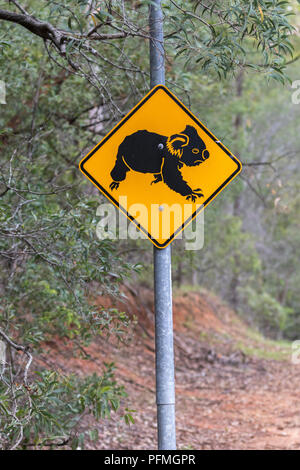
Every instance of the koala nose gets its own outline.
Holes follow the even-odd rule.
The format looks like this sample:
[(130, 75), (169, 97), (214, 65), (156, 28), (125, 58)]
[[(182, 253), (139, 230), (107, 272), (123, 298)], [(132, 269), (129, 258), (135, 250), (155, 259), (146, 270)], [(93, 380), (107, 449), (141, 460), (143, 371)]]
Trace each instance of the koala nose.
[(210, 155), (208, 150), (204, 149), (206, 150), (203, 150), (202, 155), (204, 160), (208, 159)]

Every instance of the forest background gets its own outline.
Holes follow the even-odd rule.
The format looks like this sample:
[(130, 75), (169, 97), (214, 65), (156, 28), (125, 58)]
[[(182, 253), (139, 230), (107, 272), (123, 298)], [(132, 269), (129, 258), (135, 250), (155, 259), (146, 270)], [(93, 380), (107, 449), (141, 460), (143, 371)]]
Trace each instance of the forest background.
[[(151, 1), (44, 0), (10, 1), (0, 0), (0, 68), (1, 72), (0, 137), (0, 296), (1, 371), (0, 376), (0, 448), (7, 449), (54, 444), (66, 439), (75, 449), (86, 437), (76, 431), (82, 415), (92, 414), (98, 419), (106, 417), (126, 400), (126, 392), (114, 379), (114, 364), (104, 364), (102, 375), (82, 377), (75, 375), (63, 376), (55, 370), (35, 366), (35, 360), (47, 341), (60, 337), (71, 343), (75, 354), (83, 354), (84, 347), (98, 335), (111, 335), (122, 341), (131, 334), (133, 319), (114, 308), (99, 308), (94, 301), (95, 295), (121, 296), (120, 287), (125, 281), (152, 287), (152, 245), (146, 240), (99, 240), (96, 235), (97, 208), (104, 199), (78, 170), (78, 162), (149, 90), (149, 44), (148, 11)], [(205, 212), (205, 244), (201, 251), (185, 251), (184, 241), (175, 241), (173, 251), (173, 280), (178, 288), (190, 289), (205, 288), (219, 295), (249, 324), (271, 338), (293, 340), (300, 338), (300, 266), (297, 256), (300, 252), (299, 139), (300, 109), (300, 60), (300, 6), (298, 1), (214, 1), (163, 1), (166, 63), (166, 84), (219, 139), (242, 160), (244, 171)], [(133, 412), (126, 408), (123, 417), (128, 424), (133, 421)]]

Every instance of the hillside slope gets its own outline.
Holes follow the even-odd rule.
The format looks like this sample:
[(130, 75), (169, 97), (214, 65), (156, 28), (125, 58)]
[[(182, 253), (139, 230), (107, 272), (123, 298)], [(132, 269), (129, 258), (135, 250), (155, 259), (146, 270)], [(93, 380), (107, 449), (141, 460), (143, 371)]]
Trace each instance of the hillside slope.
[[(300, 366), (291, 365), (291, 348), (289, 344), (278, 343), (265, 339), (250, 329), (227, 307), (209, 292), (177, 292), (174, 298), (174, 337), (175, 345), (177, 440), (179, 449), (296, 449), (300, 447), (300, 431), (299, 386)], [(97, 425), (100, 439), (97, 444), (88, 443), (88, 448), (107, 449), (156, 449), (155, 367), (153, 299), (151, 291), (143, 288), (135, 289), (127, 287), (123, 289), (126, 298), (117, 304), (119, 309), (137, 317), (137, 321), (130, 344), (118, 346), (108, 341), (100, 340), (89, 347), (88, 351), (95, 360), (74, 359), (60, 342), (47, 357), (48, 361), (54, 360), (64, 371), (80, 370), (84, 373), (97, 372), (103, 362), (115, 361), (117, 365), (117, 378), (124, 384), (129, 395), (129, 406), (136, 410), (134, 425), (128, 426), (116, 418)], [(106, 298), (97, 298), (99, 305), (113, 305), (113, 300)], [(84, 422), (83, 428), (89, 423)]]

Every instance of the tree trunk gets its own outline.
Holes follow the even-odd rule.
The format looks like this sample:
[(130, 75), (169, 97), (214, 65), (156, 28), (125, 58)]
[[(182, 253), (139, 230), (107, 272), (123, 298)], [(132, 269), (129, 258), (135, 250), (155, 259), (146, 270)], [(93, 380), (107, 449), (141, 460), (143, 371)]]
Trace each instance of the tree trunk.
[[(230, 284), (230, 300), (234, 308), (238, 307), (237, 306), (238, 300), (239, 272), (239, 259), (235, 254), (234, 259), (234, 269), (232, 277)], [(243, 91), (244, 71), (241, 69), (237, 77), (236, 82), (236, 93), (238, 98), (242, 97)], [(235, 133), (235, 140), (237, 140), (243, 123), (242, 113), (237, 113), (234, 121)], [(240, 217), (240, 199), (238, 194), (234, 200), (233, 209), (233, 217)], [(238, 156), (238, 152), (234, 153)]]

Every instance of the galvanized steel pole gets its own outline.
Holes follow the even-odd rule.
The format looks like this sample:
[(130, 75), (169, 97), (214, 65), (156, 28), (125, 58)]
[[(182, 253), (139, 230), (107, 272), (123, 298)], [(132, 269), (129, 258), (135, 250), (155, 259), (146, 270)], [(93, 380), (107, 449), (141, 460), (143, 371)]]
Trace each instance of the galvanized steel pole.
[[(156, 354), (156, 392), (157, 414), (158, 438), (158, 450), (176, 450), (175, 406), (174, 352), (173, 347), (172, 291), (171, 270), (171, 250), (170, 246), (163, 249), (158, 249), (154, 247), (154, 278), (155, 312), (155, 332)], [(161, 0), (155, 0), (151, 2), (149, 15), (150, 35), (150, 82), (151, 88), (156, 85), (165, 83), (165, 73), (163, 35), (163, 15), (161, 7)]]

